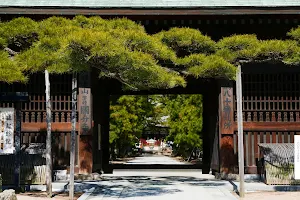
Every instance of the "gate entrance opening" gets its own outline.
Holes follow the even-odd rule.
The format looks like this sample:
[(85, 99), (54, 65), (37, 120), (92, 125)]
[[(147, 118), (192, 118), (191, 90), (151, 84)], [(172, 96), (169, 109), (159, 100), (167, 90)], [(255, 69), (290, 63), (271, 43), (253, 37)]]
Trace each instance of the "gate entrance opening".
[(110, 150), (110, 163), (115, 168), (201, 168), (202, 160), (202, 113), (203, 109), (202, 104), (202, 95), (198, 94), (161, 94), (159, 95), (134, 95), (110, 96), (110, 130), (109, 134)]
[[(184, 88), (180, 87), (164, 90), (154, 89), (156, 90), (138, 91), (126, 91), (122, 90), (121, 83), (110, 79), (103, 79), (95, 81), (93, 87), (97, 87), (98, 94), (93, 94), (93, 106), (94, 114), (93, 118), (94, 122), (94, 138), (96, 132), (98, 140), (93, 140), (94, 146), (98, 146), (97, 152), (93, 152), (93, 156), (94, 164), (94, 171), (101, 170), (105, 173), (112, 173), (114, 168), (167, 168), (191, 168), (202, 169), (204, 173), (209, 173), (210, 169), (216, 168), (214, 169), (219, 172), (219, 156), (218, 121), (217, 121), (219, 106), (219, 97), (221, 85), (225, 83), (221, 80), (209, 79), (196, 79), (188, 76), (188, 85)], [(112, 153), (111, 143), (114, 137), (116, 136), (112, 129), (114, 125), (110, 124), (113, 113), (110, 112), (110, 106), (112, 106), (112, 100), (117, 101), (121, 96), (133, 98), (139, 96), (144, 98), (157, 97), (159, 93), (161, 97), (170, 95), (174, 97), (180, 96), (188, 96), (197, 95), (201, 96), (201, 102), (198, 106), (202, 108), (202, 121), (201, 138), (202, 142), (201, 157), (201, 164), (175, 165), (170, 166), (157, 163), (153, 165), (137, 163), (129, 165), (128, 162), (125, 166), (112, 159)], [(163, 145), (159, 137), (154, 134), (148, 137), (146, 136), (147, 130), (135, 141), (132, 147), (138, 146), (142, 143), (147, 146), (141, 151), (148, 151), (152, 148), (158, 148), (158, 144)], [(195, 154), (200, 153), (196, 148), (188, 149), (187, 160), (194, 149)], [(125, 113), (114, 113), (117, 115)], [(231, 84), (233, 83), (227, 82), (225, 84)], [(118, 149), (114, 149), (118, 154)], [(124, 155), (125, 150), (121, 151)], [(145, 152), (144, 155), (150, 155)]]

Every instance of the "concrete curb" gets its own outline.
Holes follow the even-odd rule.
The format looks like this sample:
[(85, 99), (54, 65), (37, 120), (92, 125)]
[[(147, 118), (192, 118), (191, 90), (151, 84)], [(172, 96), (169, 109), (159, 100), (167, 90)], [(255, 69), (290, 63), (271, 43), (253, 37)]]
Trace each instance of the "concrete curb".
[(85, 193), (81, 195), (78, 199), (79, 200), (85, 200), (92, 194), (95, 189), (95, 187), (85, 190)]
[[(296, 191), (300, 191), (300, 185), (267, 185), (261, 182), (257, 182), (247, 183), (246, 181), (245, 186), (245, 191), (246, 193), (259, 192), (284, 192), (291, 191), (295, 192)], [(238, 192), (239, 188), (239, 182), (233, 181), (228, 181), (228, 182), (230, 185), (225, 186), (229, 189), (235, 192)]]

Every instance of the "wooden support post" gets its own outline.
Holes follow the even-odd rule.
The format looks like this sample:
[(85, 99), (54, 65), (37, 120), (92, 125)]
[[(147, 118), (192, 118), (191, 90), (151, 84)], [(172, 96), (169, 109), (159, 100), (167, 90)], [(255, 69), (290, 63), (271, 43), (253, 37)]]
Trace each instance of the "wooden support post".
[(217, 120), (218, 122), (218, 103), (219, 105), (218, 97), (219, 93), (218, 88), (217, 81), (214, 81), (209, 83), (204, 87), (209, 88), (210, 88), (210, 90), (203, 94), (203, 126), (202, 130), (203, 134), (203, 158), (202, 163), (203, 161), (202, 173), (205, 174), (209, 174), (212, 168), (216, 164), (213, 159), (216, 159), (216, 153), (214, 156), (213, 154), (215, 138), (218, 127)]
[(16, 104), (16, 132), (14, 141), (15, 147), (15, 156), (16, 154), (15, 161), (14, 177), (15, 179), (14, 181), (15, 185), (15, 189), (18, 190), (20, 189), (20, 158), (21, 140), (20, 142), (21, 134), (21, 104), (22, 103), (18, 102)]
[(77, 99), (77, 76), (74, 72), (73, 74), (72, 81), (72, 111), (71, 118), (72, 126), (71, 137), (70, 156), (70, 171), (69, 190), (69, 196), (70, 200), (73, 200), (74, 198), (74, 174), (75, 164), (76, 138), (77, 137), (76, 130), (76, 115), (77, 109), (76, 111)]
[(237, 69), (236, 76), (236, 84), (237, 104), (237, 110), (238, 130), (238, 145), (239, 165), (239, 173), (240, 181), (239, 194), (242, 199), (245, 195), (244, 182), (244, 153), (243, 134), (243, 125), (242, 106), (242, 83), (241, 70), (241, 66), (239, 65)]
[(234, 153), (234, 142), (233, 138), (234, 130), (234, 99), (232, 83), (228, 81), (222, 80), (220, 83), (219, 108), (219, 137), (220, 141), (219, 145), (220, 159), (219, 158), (220, 164), (220, 171), (221, 175), (226, 175), (230, 173), (234, 173), (234, 168), (236, 165), (236, 159)]
[(107, 174), (108, 173), (112, 173), (112, 168), (109, 162), (110, 158), (109, 141), (109, 104), (110, 98), (107, 85), (111, 84), (111, 82), (107, 80), (97, 78), (97, 72), (91, 74), (95, 76), (91, 79), (94, 81), (92, 91), (94, 87), (97, 92), (93, 93), (93, 102), (97, 102), (93, 106), (93, 119), (95, 124), (94, 127), (93, 137), (94, 139), (94, 156), (93, 157), (95, 165), (94, 166), (94, 171), (95, 171)]
[(46, 117), (47, 127), (46, 146), (46, 163), (47, 167), (46, 172), (46, 186), (47, 196), (51, 198), (52, 196), (52, 143), (51, 124), (51, 108), (50, 91), (50, 87), (49, 74), (47, 70), (45, 70), (45, 76), (46, 96)]
[[(91, 74), (91, 90), (93, 95), (92, 96), (92, 102), (98, 102), (92, 105), (93, 110), (92, 113), (93, 124), (94, 122), (93, 131), (93, 153), (92, 151), (93, 157), (93, 172), (97, 172), (101, 174), (101, 158), (101, 131), (102, 127), (101, 120), (102, 109), (101, 111), (102, 101), (102, 84), (100, 84), (100, 81), (98, 76), (98, 72), (96, 69), (92, 69)], [(92, 91), (97, 91), (95, 92)]]
[(109, 163), (110, 158), (109, 141), (109, 94), (105, 93), (104, 93), (102, 97), (103, 98), (102, 103), (102, 118), (101, 123), (102, 121), (101, 130), (101, 159), (102, 169), (104, 173), (108, 174), (113, 172), (113, 170), (110, 164)]
[(80, 133), (79, 140), (79, 173), (83, 174), (87, 174), (92, 173), (93, 165), (93, 132), (92, 127), (93, 129), (92, 123), (93, 119), (92, 118), (92, 104), (91, 81), (91, 72), (83, 72), (79, 74), (78, 87), (78, 109), (79, 117), (78, 115), (79, 127), (79, 135)]

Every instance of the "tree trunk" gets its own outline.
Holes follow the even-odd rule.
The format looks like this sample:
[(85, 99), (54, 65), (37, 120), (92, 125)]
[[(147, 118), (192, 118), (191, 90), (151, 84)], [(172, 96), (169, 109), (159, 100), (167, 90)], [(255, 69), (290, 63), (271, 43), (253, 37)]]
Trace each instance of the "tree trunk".
[(51, 132), (51, 108), (50, 91), (50, 87), (49, 74), (47, 70), (45, 70), (45, 76), (46, 96), (46, 116), (47, 128), (46, 147), (46, 163), (47, 167), (46, 174), (46, 186), (47, 196), (51, 198), (52, 196), (52, 149), (51, 145), (52, 141)]
[(15, 157), (16, 155), (15, 162), (15, 167), (14, 171), (15, 177), (15, 189), (18, 190), (20, 189), (20, 170), (21, 166), (20, 155), (21, 144), (20, 140), (21, 136), (21, 102), (17, 102), (16, 105), (16, 126), (15, 143)]
[(77, 95), (77, 78), (75, 73), (73, 73), (72, 84), (72, 115), (71, 119), (72, 125), (71, 138), (70, 157), (70, 171), (69, 190), (69, 196), (70, 200), (73, 200), (74, 198), (74, 175), (75, 157), (76, 139), (76, 113)]
[(240, 180), (239, 189), (239, 195), (242, 199), (245, 195), (244, 180), (244, 156), (243, 131), (243, 117), (242, 113), (243, 109), (242, 90), (242, 85), (241, 66), (239, 65), (237, 69), (236, 76), (236, 88), (237, 108), (237, 117), (238, 127), (237, 125), (238, 131), (238, 148), (239, 168), (239, 176)]

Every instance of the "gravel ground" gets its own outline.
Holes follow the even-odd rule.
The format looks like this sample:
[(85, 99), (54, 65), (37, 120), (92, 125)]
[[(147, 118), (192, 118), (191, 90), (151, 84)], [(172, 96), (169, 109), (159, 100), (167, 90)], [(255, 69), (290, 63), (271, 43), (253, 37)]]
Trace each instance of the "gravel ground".
[[(259, 200), (299, 200), (300, 198), (300, 192), (255, 192), (251, 193), (247, 193), (245, 194), (245, 198), (242, 199), (244, 200), (254, 200), (252, 199)], [(237, 194), (236, 196), (238, 197)]]

